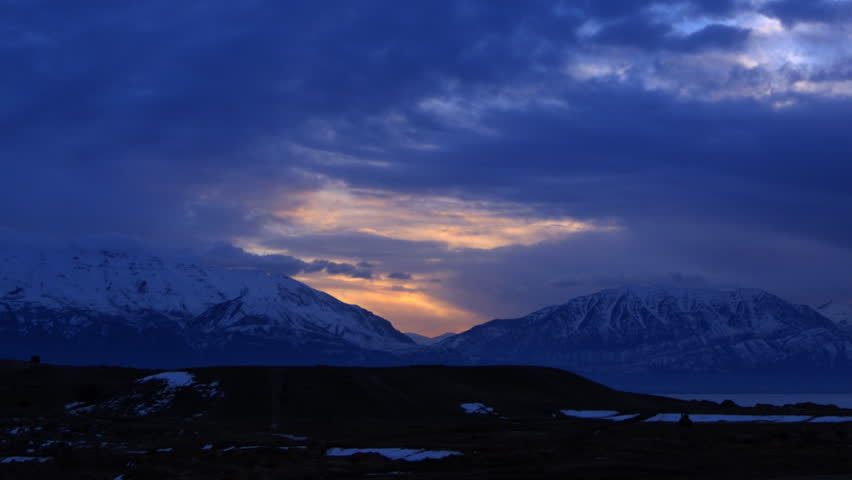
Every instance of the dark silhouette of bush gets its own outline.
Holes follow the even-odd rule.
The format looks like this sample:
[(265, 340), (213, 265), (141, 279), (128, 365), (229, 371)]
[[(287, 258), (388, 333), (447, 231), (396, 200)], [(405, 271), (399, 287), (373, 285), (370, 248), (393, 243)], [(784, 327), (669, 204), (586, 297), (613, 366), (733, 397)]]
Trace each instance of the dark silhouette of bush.
[(35, 364), (40, 364), (41, 362), (41, 357), (38, 355), (32, 355), (30, 359), (30, 363)]
[(78, 388), (76, 397), (77, 401), (88, 403), (94, 403), (98, 401), (100, 397), (100, 392), (97, 386), (93, 384), (83, 384)]

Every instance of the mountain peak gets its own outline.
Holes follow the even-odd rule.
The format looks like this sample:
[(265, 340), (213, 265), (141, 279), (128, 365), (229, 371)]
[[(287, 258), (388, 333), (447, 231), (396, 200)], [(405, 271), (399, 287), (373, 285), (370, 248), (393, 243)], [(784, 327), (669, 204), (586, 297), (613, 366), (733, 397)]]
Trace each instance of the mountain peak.
[(442, 346), (457, 349), (473, 359), (486, 358), (505, 363), (543, 364), (584, 371), (620, 369), (643, 371), (661, 369), (684, 371), (709, 370), (738, 366), (763, 367), (805, 356), (800, 361), (826, 364), (848, 361), (846, 351), (852, 351), (849, 341), (831, 322), (809, 307), (792, 304), (760, 289), (691, 289), (660, 287), (629, 286), (605, 290), (573, 299), (566, 303), (540, 310), (522, 318), (494, 321), (475, 327), (444, 342)]
[(757, 298), (771, 294), (764, 290), (755, 288), (723, 288), (695, 287), (678, 287), (659, 285), (626, 285), (620, 287), (605, 289), (590, 295), (631, 295), (646, 298), (671, 297), (680, 298), (691, 298), (697, 300), (705, 300), (721, 298)]
[(35, 339), (50, 344), (52, 350), (61, 355), (63, 342), (92, 343), (92, 348), (110, 343), (109, 335), (166, 335), (171, 343), (187, 343), (196, 353), (214, 348), (227, 350), (237, 343), (256, 342), (288, 348), (292, 346), (324, 345), (342, 348), (390, 351), (415, 345), (408, 337), (394, 329), (389, 322), (359, 307), (346, 304), (289, 277), (252, 270), (234, 270), (166, 259), (141, 252), (114, 250), (90, 250), (74, 248), (50, 249), (5, 249), (0, 255), (0, 306), (6, 312), (0, 315), (0, 330), (7, 340), (37, 347)]

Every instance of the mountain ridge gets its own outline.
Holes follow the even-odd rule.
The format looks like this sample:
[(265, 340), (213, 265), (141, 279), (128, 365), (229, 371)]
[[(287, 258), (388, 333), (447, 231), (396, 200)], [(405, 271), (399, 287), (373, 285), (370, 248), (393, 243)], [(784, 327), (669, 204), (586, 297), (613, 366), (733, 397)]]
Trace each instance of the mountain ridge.
[[(149, 348), (146, 354), (155, 355), (158, 350), (172, 361), (188, 361), (191, 365), (216, 360), (240, 362), (240, 352), (250, 358), (274, 360), (276, 350), (283, 358), (311, 360), (311, 350), (323, 350), (329, 354), (317, 355), (317, 361), (345, 356), (343, 352), (365, 360), (364, 352), (392, 352), (415, 347), (415, 343), (385, 320), (360, 307), (347, 304), (288, 277), (251, 270), (233, 270), (165, 260), (151, 255), (107, 250), (69, 249), (52, 250), (18, 249), (0, 253), (0, 334), (6, 351), (20, 350), (20, 345), (26, 345), (33, 354), (43, 351), (61, 357), (64, 350), (101, 349), (106, 362), (120, 344), (122, 349)], [(86, 356), (94, 361), (98, 351)], [(130, 360), (139, 356), (123, 355)]]
[(566, 303), (543, 308), (523, 317), (512, 319), (498, 319), (472, 328), (438, 344), (438, 348), (462, 353), (467, 362), (539, 364), (571, 369), (586, 374), (600, 373), (705, 372), (796, 367), (848, 368), (852, 354), (850, 338), (824, 317), (810, 307), (793, 304), (760, 289), (677, 289), (653, 287), (623, 287), (574, 298)]
[(254, 270), (207, 267), (139, 253), (73, 249), (8, 249), (0, 253), (0, 349), (6, 357), (19, 358), (40, 355), (50, 362), (72, 364), (105, 364), (152, 367), (228, 365), (342, 365), (385, 366), (422, 364), (475, 365), (513, 364), (557, 367), (599, 379), (614, 375), (721, 375), (742, 372), (822, 374), (852, 372), (852, 335), (807, 305), (795, 305), (761, 289), (685, 289), (650, 287), (628, 287), (605, 290), (543, 308), (519, 318), (493, 320), (425, 346), (396, 330), (391, 323), (358, 306), (349, 305), (290, 278)]

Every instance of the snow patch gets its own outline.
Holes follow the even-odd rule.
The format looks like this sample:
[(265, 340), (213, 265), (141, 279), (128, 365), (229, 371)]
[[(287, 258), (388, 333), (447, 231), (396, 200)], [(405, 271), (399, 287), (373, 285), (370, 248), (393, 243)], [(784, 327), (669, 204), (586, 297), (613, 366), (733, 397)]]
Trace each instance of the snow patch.
[(591, 419), (602, 419), (615, 416), (619, 414), (619, 411), (604, 410), (562, 410), (560, 411), (563, 415), (576, 418)]
[(490, 415), (495, 413), (493, 408), (487, 406), (481, 403), (463, 403), (459, 406), (468, 414)]
[(818, 417), (812, 419), (810, 423), (845, 423), (852, 422), (852, 417), (840, 416), (824, 416)]
[(617, 415), (609, 417), (606, 417), (605, 420), (616, 422), (620, 422), (630, 420), (638, 417), (640, 415), (638, 414), (623, 414), (621, 415)]
[(677, 423), (681, 418), (682, 414), (668, 413), (661, 413), (663, 414), (658, 414), (645, 420), (645, 422), (658, 423)]
[(427, 460), (428, 459), (441, 459), (457, 455), (462, 455), (462, 452), (443, 450), (430, 450), (416, 449), (394, 448), (351, 448), (347, 449), (339, 448), (330, 448), (326, 453), (327, 456), (338, 457), (351, 456), (357, 454), (378, 454), (392, 460), (403, 460), (411, 462)]
[(791, 419), (786, 419), (782, 416), (752, 415), (720, 414), (696, 414), (688, 416), (694, 423), (717, 423), (721, 422), (732, 423), (754, 423), (758, 422), (779, 423), (784, 418), (784, 423), (799, 422), (806, 420), (811, 417), (803, 416), (791, 416)]
[(84, 406), (83, 402), (75, 402), (64, 405), (69, 414), (76, 415), (92, 412), (96, 410), (105, 410), (111, 414), (138, 416), (146, 416), (163, 410), (170, 406), (178, 392), (191, 388), (204, 399), (220, 398), (224, 395), (219, 389), (219, 382), (215, 381), (207, 384), (203, 383), (197, 383), (193, 374), (181, 371), (169, 371), (147, 376), (136, 380), (135, 384), (147, 384), (151, 382), (156, 382), (158, 389), (151, 391), (136, 391), (130, 394), (120, 396), (95, 404)]
[(32, 462), (45, 463), (53, 459), (50, 457), (43, 457), (21, 456), (11, 456), (0, 459), (0, 463), (4, 464), (17, 463), (23, 463)]
[[(796, 415), (750, 415), (728, 414), (692, 414), (687, 416), (694, 423), (800, 423), (809, 420), (812, 416)], [(675, 423), (679, 422), (681, 418), (681, 414), (671, 413), (662, 413), (645, 420), (647, 422), (670, 423)], [(852, 421), (851, 417), (849, 421)]]
[(195, 382), (195, 377), (190, 373), (179, 371), (173, 371), (171, 372), (164, 372), (157, 374), (148, 376), (137, 380), (137, 383), (143, 383), (151, 381), (164, 381), (168, 389), (174, 389), (191, 386)]

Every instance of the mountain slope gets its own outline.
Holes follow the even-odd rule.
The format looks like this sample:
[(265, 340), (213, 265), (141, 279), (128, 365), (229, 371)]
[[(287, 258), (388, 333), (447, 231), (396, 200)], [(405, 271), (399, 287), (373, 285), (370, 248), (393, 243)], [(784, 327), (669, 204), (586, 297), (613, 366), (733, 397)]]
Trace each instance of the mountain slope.
[(414, 343), (385, 320), (357, 306), (349, 305), (292, 279), (250, 270), (231, 270), (170, 261), (143, 254), (109, 251), (14, 249), (0, 253), (0, 346), (7, 355), (40, 354), (55, 362), (154, 365), (178, 362), (196, 364), (269, 362), (308, 363), (319, 361), (362, 362), (385, 356), (369, 352), (390, 352), (412, 348)]
[(852, 333), (852, 304), (829, 302), (818, 307), (817, 311), (830, 320), (840, 329), (848, 333)]
[(565, 304), (546, 308), (522, 318), (507, 320), (495, 320), (471, 329), (440, 343), (437, 347), (462, 355), (468, 363), (508, 363), (558, 366), (589, 374), (626, 374), (656, 372), (682, 373), (785, 369), (790, 370), (847, 368), (852, 357), (852, 344), (847, 336), (825, 318), (809, 307), (791, 304), (762, 290), (701, 290), (642, 288), (625, 288), (608, 290), (574, 299)]

